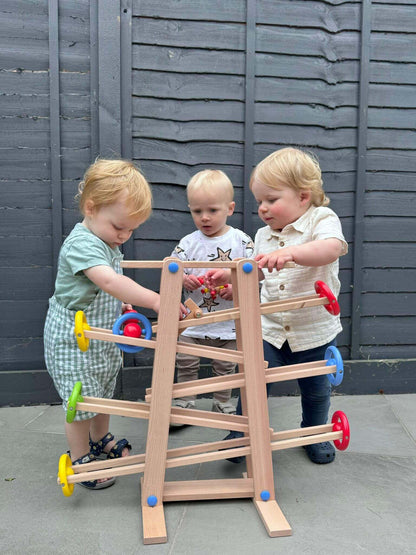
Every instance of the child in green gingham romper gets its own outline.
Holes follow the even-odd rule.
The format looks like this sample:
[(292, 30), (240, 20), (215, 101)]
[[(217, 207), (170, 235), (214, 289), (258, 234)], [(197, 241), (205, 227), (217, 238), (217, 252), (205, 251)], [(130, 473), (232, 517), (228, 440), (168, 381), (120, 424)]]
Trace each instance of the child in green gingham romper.
[[(75, 382), (82, 381), (82, 393), (88, 396), (112, 398), (118, 372), (121, 366), (121, 356), (116, 344), (99, 341), (91, 341), (88, 351), (82, 352), (78, 349), (74, 333), (74, 318), (77, 310), (83, 310), (90, 325), (96, 327), (111, 328), (120, 313), (121, 301), (129, 303), (126, 308), (136, 305), (159, 311), (160, 295), (143, 287), (121, 274), (120, 263), (122, 257), (119, 248), (150, 215), (152, 198), (149, 185), (133, 163), (122, 160), (98, 160), (88, 169), (80, 185), (79, 204), (84, 220), (76, 225), (65, 241), (60, 252), (54, 296), (50, 300), (44, 331), (45, 359), (48, 370), (61, 397), (65, 408)], [(131, 447), (126, 439), (115, 441), (113, 435), (109, 433), (109, 415), (86, 412), (77, 412), (74, 422), (64, 424), (73, 464), (84, 464), (92, 461), (103, 452), (110, 458), (128, 455)], [(99, 489), (113, 485), (115, 478), (82, 482), (81, 485), (90, 489)], [(182, 304), (179, 312), (185, 314)]]
[[(121, 302), (96, 287), (84, 274), (84, 270), (94, 266), (110, 265), (117, 273), (121, 273), (120, 262), (122, 255), (118, 248), (112, 249), (83, 225), (78, 223), (63, 244), (59, 257), (58, 270), (54, 295), (49, 301), (49, 308), (44, 329), (45, 359), (48, 370), (63, 401), (64, 411), (76, 381), (82, 381), (82, 392), (85, 396), (108, 398), (113, 396), (116, 380), (122, 361), (120, 349), (112, 342), (91, 341), (87, 353), (83, 353), (78, 347), (74, 331), (74, 315), (77, 310), (83, 310), (89, 325), (110, 330), (121, 312)], [(74, 420), (87, 420), (94, 417), (96, 413), (77, 411)], [(77, 290), (77, 296), (70, 294), (75, 286)]]

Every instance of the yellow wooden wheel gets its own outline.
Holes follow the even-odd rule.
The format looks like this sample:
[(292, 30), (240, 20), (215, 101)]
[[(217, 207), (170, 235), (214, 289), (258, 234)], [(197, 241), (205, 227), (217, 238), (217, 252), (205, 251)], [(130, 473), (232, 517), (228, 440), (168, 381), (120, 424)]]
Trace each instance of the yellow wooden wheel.
[(58, 477), (62, 486), (62, 491), (64, 496), (68, 497), (72, 495), (74, 488), (74, 484), (68, 484), (67, 477), (74, 474), (72, 467), (72, 462), (68, 454), (62, 454), (59, 460)]
[(85, 330), (90, 330), (90, 327), (87, 322), (85, 314), (83, 311), (77, 311), (75, 317), (75, 325), (74, 332), (76, 336), (78, 346), (80, 350), (84, 352), (88, 350), (89, 344), (89, 339), (85, 337)]

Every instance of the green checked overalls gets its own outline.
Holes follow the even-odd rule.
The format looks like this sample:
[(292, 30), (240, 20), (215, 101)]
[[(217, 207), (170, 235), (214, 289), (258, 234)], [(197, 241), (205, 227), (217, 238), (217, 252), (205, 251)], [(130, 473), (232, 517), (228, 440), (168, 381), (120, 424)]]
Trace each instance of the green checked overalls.
[[(68, 399), (73, 389), (75, 382), (82, 381), (82, 395), (103, 398), (112, 398), (116, 383), (116, 379), (122, 363), (121, 353), (118, 347), (113, 343), (97, 340), (91, 340), (87, 351), (83, 352), (78, 348), (74, 330), (75, 310), (67, 309), (60, 305), (53, 296), (49, 301), (49, 308), (46, 319), (44, 333), (44, 340), (45, 358), (47, 369), (62, 400), (65, 412)], [(91, 304), (84, 311), (89, 326), (111, 330), (115, 321), (120, 315), (121, 303), (115, 298), (100, 290)], [(96, 413), (77, 411), (75, 420), (85, 420), (94, 417)], [(120, 262), (122, 258), (122, 254), (112, 259), (112, 267), (117, 273), (121, 273)]]

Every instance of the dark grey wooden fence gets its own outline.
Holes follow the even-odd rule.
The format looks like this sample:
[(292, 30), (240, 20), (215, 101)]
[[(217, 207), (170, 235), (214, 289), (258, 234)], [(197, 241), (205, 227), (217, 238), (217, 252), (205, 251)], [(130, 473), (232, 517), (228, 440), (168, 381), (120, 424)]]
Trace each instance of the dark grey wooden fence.
[[(338, 342), (346, 364), (346, 377), (339, 391), (348, 393), (415, 392), (415, 336), (416, 228), (415, 224), (416, 132), (416, 1), (394, 1), (202, 0), (48, 0), (2, 0), (0, 7), (0, 119), (1, 123), (0, 282), (0, 405), (48, 402), (58, 400), (43, 363), (42, 330), (60, 244), (79, 217), (73, 197), (86, 166), (98, 155), (134, 158), (154, 187), (154, 213), (125, 247), (126, 258), (159, 259), (169, 255), (178, 238), (194, 229), (185, 202), (185, 185), (190, 177), (205, 166), (223, 169), (235, 184), (237, 209), (231, 223), (254, 235), (260, 224), (247, 185), (252, 166), (276, 148), (293, 144), (311, 150), (319, 157), (332, 207), (340, 215), (351, 251), (341, 261), (341, 303), (343, 328)], [(145, 351), (126, 358), (118, 393), (128, 398), (140, 397), (151, 378), (151, 355)], [(159, 273), (145, 270), (133, 276), (144, 285), (158, 289)], [(276, 392), (291, 393), (297, 390), (290, 382)]]

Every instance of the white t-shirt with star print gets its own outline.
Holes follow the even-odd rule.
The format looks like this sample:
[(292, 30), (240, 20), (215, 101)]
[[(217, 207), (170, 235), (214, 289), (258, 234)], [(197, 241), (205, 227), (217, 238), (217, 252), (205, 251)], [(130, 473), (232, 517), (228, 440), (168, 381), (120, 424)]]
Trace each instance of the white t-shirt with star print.
[[(172, 257), (176, 257), (183, 261), (230, 261), (236, 258), (253, 258), (254, 243), (249, 236), (240, 230), (230, 227), (226, 234), (216, 237), (208, 237), (198, 230), (182, 238), (172, 253)], [(235, 325), (233, 320), (186, 328), (182, 335), (197, 338), (203, 338), (230, 340), (236, 338)], [(218, 294), (214, 300), (209, 292), (205, 293), (201, 292), (202, 287), (192, 291), (184, 291), (185, 299), (190, 298), (206, 313), (211, 313), (233, 307), (233, 301), (224, 300)], [(197, 276), (203, 276), (208, 268), (185, 268), (184, 271), (189, 274), (193, 273)]]

